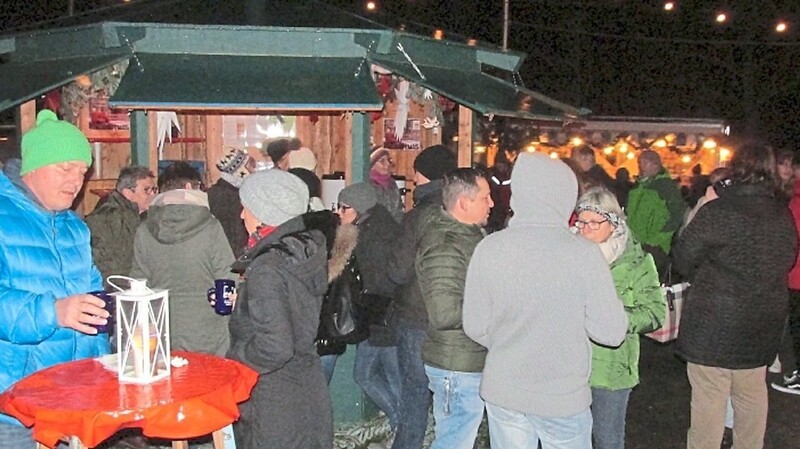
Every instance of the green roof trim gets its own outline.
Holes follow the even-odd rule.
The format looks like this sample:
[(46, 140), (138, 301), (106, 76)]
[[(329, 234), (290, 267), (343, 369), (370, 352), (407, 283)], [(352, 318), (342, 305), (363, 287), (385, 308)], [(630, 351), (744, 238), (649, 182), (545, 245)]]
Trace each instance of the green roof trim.
[(112, 55), (91, 56), (28, 62), (11, 62), (0, 64), (0, 111), (18, 105), (63, 85), (82, 75), (91, 73), (121, 61), (130, 57), (130, 53), (120, 53)]
[(206, 55), (137, 53), (133, 58), (116, 92), (108, 102), (115, 107), (137, 109), (252, 109), (280, 111), (324, 110), (349, 111), (377, 111), (383, 109), (383, 103), (375, 88), (367, 61), (362, 58)]

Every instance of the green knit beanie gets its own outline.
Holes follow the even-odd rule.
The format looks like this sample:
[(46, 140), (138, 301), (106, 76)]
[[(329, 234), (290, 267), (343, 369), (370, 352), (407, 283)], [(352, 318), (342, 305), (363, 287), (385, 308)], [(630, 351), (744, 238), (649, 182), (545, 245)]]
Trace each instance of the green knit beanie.
[(84, 161), (89, 167), (92, 162), (92, 154), (90, 145), (87, 139), (79, 129), (70, 123), (59, 120), (53, 111), (45, 109), (37, 113), (36, 126), (23, 135), (21, 145), (22, 162), (20, 175), (24, 175), (43, 166), (72, 161)]

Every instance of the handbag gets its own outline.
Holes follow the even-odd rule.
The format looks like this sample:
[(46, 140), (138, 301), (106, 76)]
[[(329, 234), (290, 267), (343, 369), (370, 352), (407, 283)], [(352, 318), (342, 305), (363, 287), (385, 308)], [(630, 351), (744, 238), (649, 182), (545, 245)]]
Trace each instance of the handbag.
[(644, 335), (651, 339), (662, 343), (666, 343), (676, 339), (678, 337), (680, 322), (681, 312), (684, 300), (688, 294), (689, 282), (680, 282), (673, 284), (671, 283), (672, 275), (672, 270), (670, 265), (667, 274), (667, 284), (661, 287), (665, 300), (666, 312), (664, 322), (660, 328)]
[(324, 298), (320, 318), (320, 324), (327, 338), (335, 342), (340, 342), (350, 344), (358, 343), (366, 339), (369, 335), (369, 330), (365, 312), (360, 308), (362, 285), (361, 276), (354, 258), (351, 258), (344, 270), (336, 279), (331, 282)]

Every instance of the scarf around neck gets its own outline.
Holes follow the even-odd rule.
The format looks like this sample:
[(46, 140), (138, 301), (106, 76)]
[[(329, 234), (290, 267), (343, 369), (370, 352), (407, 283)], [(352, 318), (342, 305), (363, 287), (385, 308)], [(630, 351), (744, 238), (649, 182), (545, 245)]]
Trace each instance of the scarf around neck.
[(394, 180), (391, 174), (386, 174), (386, 175), (379, 173), (375, 170), (371, 170), (370, 173), (370, 180), (375, 184), (383, 188), (384, 189), (388, 189), (394, 181)]

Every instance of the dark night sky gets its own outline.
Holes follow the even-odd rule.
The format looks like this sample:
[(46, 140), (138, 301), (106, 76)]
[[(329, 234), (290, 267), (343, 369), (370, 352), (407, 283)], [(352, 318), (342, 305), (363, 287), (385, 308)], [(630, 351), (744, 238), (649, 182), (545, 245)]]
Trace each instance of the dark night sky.
[[(511, 19), (509, 47), (529, 55), (520, 71), (527, 86), (569, 104), (586, 107), (599, 115), (656, 116), (722, 118), (731, 121), (735, 132), (766, 136), (776, 145), (797, 147), (800, 136), (800, 4), (798, 0), (694, 0), (676, 1), (677, 9), (669, 14), (663, 10), (663, 0), (511, 0)], [(447, 37), (456, 40), (471, 37), (499, 45), (502, 38), (502, 0), (378, 0), (379, 10), (370, 16), (381, 22), (393, 25), (404, 23), (407, 30), (427, 34), (437, 27), (444, 29)], [(59, 16), (66, 13), (68, 0), (0, 0), (0, 30), (11, 28), (20, 22)], [(366, 15), (365, 0), (322, 0), (327, 3)], [(77, 11), (108, 5), (112, 0), (75, 0)], [(715, 13), (724, 3), (730, 19), (724, 27), (713, 23)], [(790, 23), (789, 32), (781, 35), (774, 32), (774, 25), (780, 16)]]

